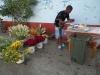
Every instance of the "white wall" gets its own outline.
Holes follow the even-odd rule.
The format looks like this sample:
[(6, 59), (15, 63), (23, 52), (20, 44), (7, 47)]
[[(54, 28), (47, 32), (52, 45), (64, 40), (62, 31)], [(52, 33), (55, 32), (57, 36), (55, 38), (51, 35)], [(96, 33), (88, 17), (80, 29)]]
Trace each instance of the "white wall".
[[(67, 5), (71, 5), (73, 6), (73, 10), (70, 15), (70, 18), (74, 18), (75, 20), (74, 24), (75, 23), (81, 23), (88, 22), (86, 23), (91, 24), (100, 25), (100, 0), (37, 0), (40, 2), (33, 8), (32, 8), (34, 12), (34, 16), (33, 16), (27, 21), (32, 22), (42, 22), (53, 23), (56, 16), (58, 12), (65, 9)], [(11, 20), (11, 18), (5, 17), (0, 16), (1, 17), (5, 20)], [(2, 4), (1, 0), (0, 3), (1, 4)]]

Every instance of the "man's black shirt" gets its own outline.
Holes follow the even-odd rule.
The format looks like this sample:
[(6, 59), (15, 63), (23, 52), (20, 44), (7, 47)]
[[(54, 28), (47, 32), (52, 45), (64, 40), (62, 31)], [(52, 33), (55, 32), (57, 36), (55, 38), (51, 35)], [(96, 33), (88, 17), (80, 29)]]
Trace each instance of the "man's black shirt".
[(66, 18), (68, 19), (69, 18), (69, 14), (66, 14), (65, 11), (60, 11), (56, 17), (55, 19), (55, 23), (54, 23), (56, 27), (59, 27), (59, 20), (60, 18), (63, 22)]

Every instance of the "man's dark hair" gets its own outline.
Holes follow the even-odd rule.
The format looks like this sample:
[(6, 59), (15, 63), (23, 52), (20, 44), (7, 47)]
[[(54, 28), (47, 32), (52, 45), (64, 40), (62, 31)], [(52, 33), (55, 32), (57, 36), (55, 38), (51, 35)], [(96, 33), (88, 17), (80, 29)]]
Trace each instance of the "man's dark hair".
[(71, 9), (72, 11), (73, 7), (70, 5), (69, 5), (65, 8), (67, 9)]

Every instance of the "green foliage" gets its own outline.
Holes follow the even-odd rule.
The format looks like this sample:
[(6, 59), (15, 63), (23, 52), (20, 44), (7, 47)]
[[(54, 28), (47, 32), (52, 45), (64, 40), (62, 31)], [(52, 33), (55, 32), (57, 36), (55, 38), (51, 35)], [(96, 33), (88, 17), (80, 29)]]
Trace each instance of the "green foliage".
[(9, 39), (11, 38), (6, 38), (0, 37), (0, 51), (1, 53), (3, 48), (4, 49), (12, 43), (13, 42)]
[(42, 31), (43, 32), (39, 26), (37, 29), (36, 27), (36, 31), (41, 35), (42, 35)]
[(4, 3), (4, 5), (1, 5), (0, 8), (0, 14), (3, 16), (12, 16), (16, 22), (21, 22), (25, 21), (32, 16), (33, 16), (33, 9), (32, 11), (31, 6), (35, 5), (36, 3), (37, 5), (37, 0), (2, 0)]

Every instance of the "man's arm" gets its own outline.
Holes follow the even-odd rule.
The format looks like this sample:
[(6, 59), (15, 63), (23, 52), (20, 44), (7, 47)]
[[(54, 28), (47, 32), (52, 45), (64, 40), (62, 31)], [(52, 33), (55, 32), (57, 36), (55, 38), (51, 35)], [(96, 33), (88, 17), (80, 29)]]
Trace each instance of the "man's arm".
[(68, 21), (62, 21), (62, 19), (59, 19), (59, 24), (64, 25), (66, 23), (68, 23)]
[(68, 22), (74, 22), (74, 19), (67, 18)]

